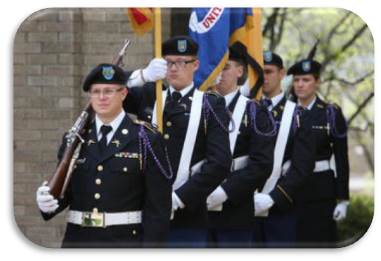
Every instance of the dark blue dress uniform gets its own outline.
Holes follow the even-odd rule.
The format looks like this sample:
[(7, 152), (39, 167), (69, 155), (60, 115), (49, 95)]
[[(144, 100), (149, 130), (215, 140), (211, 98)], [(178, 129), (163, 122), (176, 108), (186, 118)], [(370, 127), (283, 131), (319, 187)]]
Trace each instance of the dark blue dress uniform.
[[(132, 119), (127, 115), (120, 115), (121, 121), (107, 146), (105, 137), (98, 141), (98, 137), (95, 119), (90, 126), (82, 136), (83, 140), (78, 156), (75, 160), (74, 169), (67, 189), (63, 199), (59, 199), (59, 207), (55, 212), (47, 214), (43, 213), (43, 219), (49, 220), (69, 206), (67, 227), (61, 247), (139, 247), (143, 246), (152, 247), (163, 246), (168, 234), (171, 205), (171, 194), (170, 167), (166, 156), (162, 138), (148, 123)], [(101, 64), (92, 70), (84, 81), (83, 87), (84, 91), (88, 91), (94, 83), (116, 84), (123, 85), (126, 80), (124, 72), (121, 68), (111, 64)], [(67, 143), (65, 135), (58, 154), (58, 159), (61, 160)], [(101, 126), (101, 130), (104, 137), (103, 129), (107, 129), (107, 126)]]
[[(175, 191), (178, 196), (185, 205), (185, 208), (177, 210), (170, 226), (175, 229), (189, 228), (206, 230), (207, 226), (207, 219), (206, 198), (226, 177), (229, 171), (231, 162), (231, 155), (229, 147), (228, 127), (229, 117), (225, 109), (225, 102), (222, 96), (211, 93), (205, 93), (204, 97), (209, 103), (214, 113), (210, 112), (206, 114), (207, 108), (203, 107), (203, 112), (201, 116), (199, 127), (197, 131), (197, 136), (192, 156), (191, 166), (204, 159), (207, 159), (202, 168), (200, 173), (194, 175), (182, 186)], [(163, 113), (163, 131), (164, 143), (167, 148), (169, 157), (174, 173), (176, 173), (179, 166), (181, 153), (189, 121), (193, 95), (195, 87), (177, 102), (173, 102), (168, 88), (168, 95)], [(154, 84), (147, 83), (143, 88), (130, 88), (125, 104), (125, 110), (132, 113), (136, 113), (140, 119), (151, 120), (153, 108), (155, 101), (155, 93)], [(129, 99), (136, 101), (141, 101), (133, 106)]]
[[(246, 107), (240, 126), (235, 126), (239, 131), (233, 155), (233, 158), (238, 158), (242, 156), (249, 156), (248, 165), (244, 168), (230, 172), (227, 178), (221, 185), (229, 198), (223, 203), (222, 211), (209, 211), (210, 240), (218, 243), (210, 245), (213, 247), (251, 247), (251, 230), (253, 223), (254, 213), (253, 196), (254, 192), (257, 188), (262, 186), (271, 173), (272, 167), (275, 132), (273, 135), (268, 134), (275, 126), (270, 122), (268, 110), (255, 101), (249, 101)], [(232, 114), (237, 104), (238, 99), (241, 94), (238, 92), (228, 106), (228, 109)], [(250, 111), (251, 106), (257, 106), (256, 119), (253, 121), (253, 116)], [(260, 133), (256, 132), (253, 124), (255, 124)]]
[[(197, 134), (191, 159), (190, 167), (202, 160), (206, 160), (202, 167), (200, 172), (193, 175), (181, 186), (174, 191), (184, 204), (186, 208), (175, 210), (174, 218), (171, 222), (169, 246), (178, 247), (206, 247), (207, 235), (207, 217), (206, 198), (226, 177), (229, 171), (231, 163), (231, 155), (229, 147), (229, 137), (228, 132), (229, 116), (226, 111), (224, 98), (212, 92), (208, 92), (203, 94), (203, 106), (198, 129), (194, 130)], [(167, 149), (174, 175), (176, 174), (181, 163), (180, 158), (189, 122), (192, 102), (196, 85), (191, 90), (179, 99), (175, 100), (168, 88), (166, 101), (163, 112), (163, 131), (164, 143)], [(151, 121), (154, 106), (156, 99), (155, 87), (154, 83), (148, 83), (140, 88), (130, 88), (125, 104), (125, 110), (136, 115), (143, 120)], [(178, 36), (165, 41), (162, 45), (163, 55), (197, 56), (198, 46), (189, 36)]]
[(312, 129), (317, 142), (316, 149), (315, 162), (330, 161), (332, 155), (334, 155), (336, 166), (336, 177), (332, 168), (316, 171), (306, 179), (302, 188), (299, 192), (298, 199), (298, 222), (297, 231), (298, 241), (301, 245), (310, 246), (333, 246), (336, 241), (336, 223), (333, 219), (333, 215), (334, 209), (338, 200), (349, 200), (349, 172), (347, 136), (346, 135), (347, 129), (345, 120), (340, 107), (336, 105), (325, 103), (318, 96), (310, 111), (310, 115), (312, 122)]
[[(295, 205), (297, 193), (302, 187), (304, 181), (314, 168), (315, 148), (315, 141), (312, 133), (311, 122), (308, 116), (308, 111), (300, 111), (299, 117), (293, 117), (292, 126), (298, 126), (291, 129), (288, 138), (284, 156), (283, 163), (291, 160), (291, 167), (284, 173), (280, 177), (274, 189), (269, 194), (275, 203), (270, 210), (267, 217), (256, 217), (254, 222), (253, 243), (253, 247), (290, 247), (295, 246), (296, 236), (296, 226)], [(271, 111), (275, 120), (279, 127), (286, 101), (284, 97)]]
[[(48, 220), (69, 206), (69, 210), (94, 213), (113, 213), (135, 211), (142, 211), (142, 223), (110, 226), (105, 228), (68, 223), (63, 241), (62, 247), (132, 247), (149, 246), (162, 246), (160, 242), (165, 241), (168, 233), (171, 204), (171, 181), (164, 175), (151, 154), (144, 155), (139, 142), (138, 133), (144, 128), (157, 158), (168, 172), (164, 149), (161, 136), (150, 128), (144, 127), (141, 122), (132, 120), (126, 116), (111, 140), (105, 153), (101, 157), (98, 146), (95, 122), (84, 137), (84, 141), (72, 175), (65, 197), (59, 201), (59, 207), (53, 214), (43, 214), (44, 219)], [(58, 153), (59, 160), (66, 145), (65, 138)]]
[[(336, 204), (336, 200), (349, 200), (349, 168), (348, 157), (347, 132), (346, 122), (339, 106), (325, 103), (316, 94), (316, 99), (309, 113), (309, 116), (312, 123), (312, 131), (316, 140), (316, 154), (314, 159), (315, 163), (314, 169), (305, 181), (302, 190), (299, 191), (297, 213), (298, 220), (297, 233), (297, 239), (300, 246), (331, 247), (336, 240), (336, 224), (333, 218), (333, 214)], [(318, 45), (318, 41), (309, 53), (308, 58), (302, 60), (296, 63), (288, 70), (288, 74), (297, 75), (311, 75), (316, 79), (320, 78), (321, 64), (313, 59)], [(334, 155), (336, 166), (336, 178), (331, 165), (329, 163), (332, 155)]]

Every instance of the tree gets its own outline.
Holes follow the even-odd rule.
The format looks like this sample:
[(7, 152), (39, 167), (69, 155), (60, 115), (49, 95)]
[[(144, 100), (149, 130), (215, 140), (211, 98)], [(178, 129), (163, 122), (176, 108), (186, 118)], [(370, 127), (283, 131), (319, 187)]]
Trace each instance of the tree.
[(347, 118), (350, 131), (349, 135), (362, 150), (371, 173), (373, 173), (374, 158), (373, 154), (374, 134), (373, 100), (374, 92), (374, 57), (373, 52), (374, 48), (372, 35), (364, 21), (355, 14), (343, 9), (321, 8), (276, 8), (272, 9), (264, 9), (263, 30), (265, 49), (271, 50), (280, 54), (283, 57), (287, 68), (296, 61), (306, 57), (314, 44), (319, 39), (318, 49), (315, 57), (322, 65), (322, 81), (319, 92), (323, 99), (339, 104)]

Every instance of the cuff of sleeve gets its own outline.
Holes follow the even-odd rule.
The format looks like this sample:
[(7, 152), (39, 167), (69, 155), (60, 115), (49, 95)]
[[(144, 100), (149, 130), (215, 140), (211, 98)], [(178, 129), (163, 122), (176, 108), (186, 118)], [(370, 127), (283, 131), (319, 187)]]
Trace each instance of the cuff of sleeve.
[(275, 189), (269, 194), (273, 200), (275, 204), (278, 208), (282, 210), (286, 210), (293, 205), (293, 200), (289, 194), (279, 185), (277, 185)]
[(143, 70), (139, 69), (134, 71), (133, 72), (130, 76), (127, 82), (127, 86), (131, 88), (134, 87), (140, 87), (144, 85), (145, 83), (143, 79), (142, 80), (142, 75), (141, 71)]

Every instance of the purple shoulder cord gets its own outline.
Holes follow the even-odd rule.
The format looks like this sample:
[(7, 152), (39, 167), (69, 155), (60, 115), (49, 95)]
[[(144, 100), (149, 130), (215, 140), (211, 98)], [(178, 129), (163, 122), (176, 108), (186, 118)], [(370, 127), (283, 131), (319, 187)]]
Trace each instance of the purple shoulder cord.
[(146, 164), (147, 160), (147, 150), (149, 151), (158, 167), (163, 175), (167, 178), (170, 179), (173, 177), (173, 173), (171, 165), (169, 159), (168, 154), (166, 148), (165, 151), (165, 155), (167, 162), (169, 170), (169, 175), (162, 165), (156, 155), (153, 149), (150, 141), (146, 132), (145, 127), (141, 125), (139, 131), (138, 136), (139, 134), (139, 148), (140, 150), (144, 156), (144, 164)]
[(263, 132), (258, 129), (257, 126), (256, 122), (257, 112), (257, 104), (254, 102), (250, 102), (249, 107), (251, 121), (254, 131), (258, 134), (264, 136), (271, 137), (276, 135), (277, 133), (277, 126), (272, 114), (267, 109), (266, 112), (268, 114), (272, 127), (272, 129), (271, 130), (267, 132)]

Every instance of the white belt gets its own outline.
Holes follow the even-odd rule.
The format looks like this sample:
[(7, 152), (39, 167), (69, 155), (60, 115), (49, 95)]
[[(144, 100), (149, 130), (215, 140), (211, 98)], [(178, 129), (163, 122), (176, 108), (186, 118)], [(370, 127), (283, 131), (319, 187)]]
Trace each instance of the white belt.
[(313, 172), (321, 172), (326, 171), (331, 169), (330, 165), (330, 161), (328, 160), (323, 160), (321, 161), (316, 161), (315, 163), (315, 167)]
[[(316, 161), (315, 163), (315, 167), (313, 171), (314, 173), (317, 172), (321, 172), (326, 171), (331, 169), (330, 165), (330, 161), (328, 160), (322, 160), (320, 161)], [(288, 170), (289, 169), (291, 165), (291, 161), (289, 160), (285, 162), (282, 167), (282, 175), (285, 175)]]
[(142, 217), (142, 211), (133, 211), (113, 213), (95, 212), (85, 212), (70, 210), (67, 215), (67, 222), (83, 226), (84, 227), (104, 227), (116, 225), (121, 225), (136, 224), (141, 223)]
[(242, 169), (247, 166), (248, 162), (249, 156), (245, 155), (233, 159), (232, 162), (231, 169), (232, 173), (233, 171), (237, 171), (241, 169)]

